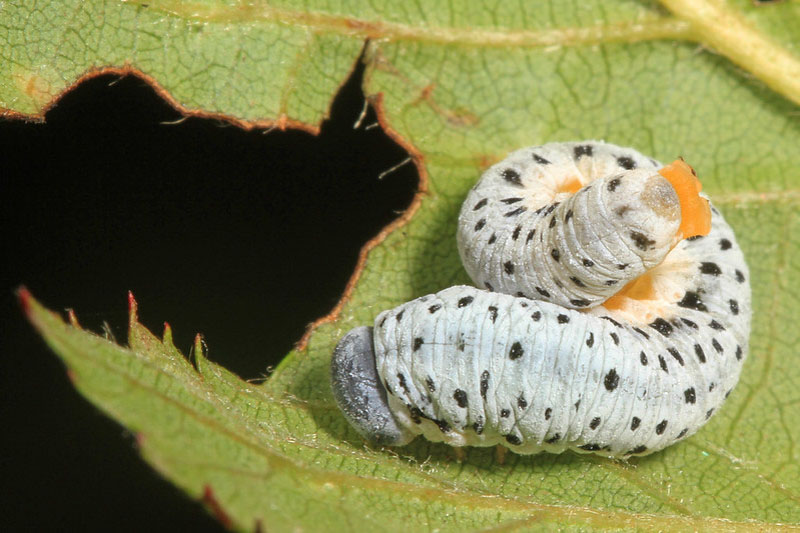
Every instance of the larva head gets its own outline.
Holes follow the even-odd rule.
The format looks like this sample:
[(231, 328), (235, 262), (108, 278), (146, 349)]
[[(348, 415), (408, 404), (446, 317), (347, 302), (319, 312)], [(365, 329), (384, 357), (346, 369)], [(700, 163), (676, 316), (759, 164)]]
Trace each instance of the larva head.
[(680, 241), (679, 230), (681, 223), (681, 208), (680, 199), (675, 189), (665, 177), (653, 170), (633, 170), (605, 178), (597, 184), (601, 187), (602, 201), (605, 208), (607, 220), (622, 243), (636, 255), (640, 257), (647, 269), (661, 262), (665, 255)]
[(331, 384), (334, 397), (338, 406), (353, 427), (363, 436), (372, 442), (384, 445), (402, 445), (407, 443), (414, 437), (398, 424), (388, 405), (386, 391), (377, 373), (373, 342), (373, 328), (365, 326), (352, 329), (339, 342), (334, 350), (331, 365)]

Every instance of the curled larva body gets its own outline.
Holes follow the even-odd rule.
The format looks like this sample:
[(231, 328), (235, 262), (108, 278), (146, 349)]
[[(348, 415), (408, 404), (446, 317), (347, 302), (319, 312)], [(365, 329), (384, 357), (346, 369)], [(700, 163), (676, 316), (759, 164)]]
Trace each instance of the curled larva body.
[(331, 380), (337, 403), (354, 426), (365, 436), (380, 443), (400, 445), (419, 435), (456, 446), (503, 444), (519, 454), (571, 450), (614, 456), (644, 455), (663, 448), (696, 432), (717, 410), (737, 381), (747, 352), (751, 312), (748, 270), (729, 226), (713, 207), (708, 235), (682, 240), (688, 209), (672, 185), (659, 172), (660, 164), (632, 150), (594, 141), (578, 143), (556, 143), (519, 150), (488, 170), (466, 198), (459, 220), (459, 247), (465, 267), (480, 288), (457, 286), (412, 301), (378, 315), (373, 328), (357, 328), (346, 335), (334, 351)]

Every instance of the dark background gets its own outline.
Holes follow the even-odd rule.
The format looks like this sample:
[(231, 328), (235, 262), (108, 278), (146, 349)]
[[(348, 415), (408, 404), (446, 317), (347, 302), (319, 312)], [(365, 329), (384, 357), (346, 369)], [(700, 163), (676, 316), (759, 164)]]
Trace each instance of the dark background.
[(178, 348), (187, 354), (197, 331), (204, 335), (212, 359), (247, 379), (263, 376), (300, 338), (309, 322), (328, 313), (338, 300), (352, 272), (361, 246), (408, 206), (419, 181), (414, 166), (407, 164), (379, 180), (379, 175), (409, 156), (377, 127), (373, 111), (354, 129), (363, 104), (360, 67), (342, 88), (318, 137), (298, 131), (247, 131), (213, 119), (182, 118), (137, 77), (104, 76), (89, 81), (63, 97), (41, 125), (0, 119), (0, 175), (4, 258), (0, 381), (2, 432), (3, 523), (14, 528), (79, 530), (222, 529), (202, 508), (164, 480), (139, 458), (132, 435), (81, 398), (67, 378), (64, 366), (44, 344), (21, 314), (14, 292), (22, 283), (51, 310), (74, 309), (83, 327), (102, 332), (104, 322), (119, 342), (126, 343), (127, 291), (132, 290), (139, 303), (141, 322), (160, 336), (163, 322), (170, 321)]

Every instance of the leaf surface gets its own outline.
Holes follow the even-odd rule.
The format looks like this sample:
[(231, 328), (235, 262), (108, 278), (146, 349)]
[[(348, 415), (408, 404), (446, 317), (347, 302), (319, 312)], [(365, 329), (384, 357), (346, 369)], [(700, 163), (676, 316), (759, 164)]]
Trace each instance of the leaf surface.
[[(748, 1), (655, 3), (628, 1), (436, 4), (353, 2), (230, 2), (212, 1), (85, 2), (55, 1), (0, 4), (0, 104), (12, 116), (40, 117), (57, 96), (83, 76), (109, 68), (139, 72), (184, 112), (226, 117), (243, 125), (295, 126), (315, 131), (367, 39), (365, 89), (385, 129), (409, 149), (421, 174), (421, 191), (408, 214), (373, 241), (339, 307), (318, 324), (264, 385), (252, 385), (206, 359), (198, 341), (192, 366), (172, 345), (169, 331), (159, 340), (137, 323), (134, 303), (127, 349), (59, 320), (22, 291), (28, 316), (66, 363), (81, 393), (137, 434), (144, 459), (193, 497), (203, 499), (223, 523), (246, 530), (260, 524), (269, 531), (358, 529), (423, 530), (566, 528), (731, 529), (781, 528), (800, 524), (800, 362), (798, 358), (800, 190), (800, 91), (794, 87), (800, 37), (797, 2), (757, 6)], [(750, 264), (754, 314), (751, 350), (740, 384), (719, 414), (694, 437), (654, 455), (626, 463), (570, 454), (522, 457), (511, 454), (499, 465), (492, 449), (468, 449), (464, 463), (456, 461), (450, 448), (420, 440), (399, 449), (368, 449), (335, 408), (328, 385), (328, 364), (334, 343), (350, 328), (371, 322), (379, 311), (457, 283), (467, 283), (455, 245), (455, 223), (461, 201), (482, 170), (514, 148), (547, 142), (592, 138), (630, 146), (664, 161), (682, 154), (698, 171), (706, 189), (732, 225)]]

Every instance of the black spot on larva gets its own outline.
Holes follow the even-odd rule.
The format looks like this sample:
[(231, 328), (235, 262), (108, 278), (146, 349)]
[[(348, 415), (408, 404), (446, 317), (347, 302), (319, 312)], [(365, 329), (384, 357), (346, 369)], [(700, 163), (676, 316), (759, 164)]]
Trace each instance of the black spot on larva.
[(586, 341), (586, 345), (589, 347), (592, 347), (594, 343), (594, 336), (592, 332), (590, 332), (589, 336)]
[(737, 360), (741, 360), (742, 359), (743, 351), (740, 345), (737, 345), (735, 353), (735, 356)]
[(650, 339), (649, 334), (637, 327), (634, 327), (633, 330), (641, 335), (647, 339)]
[(712, 345), (716, 351), (720, 354), (724, 353), (723, 352), (723, 348), (719, 342), (714, 338), (712, 338)]
[(555, 433), (552, 437), (546, 440), (545, 442), (549, 444), (553, 444), (559, 441), (561, 437), (559, 433)]
[(402, 309), (395, 317), (397, 322), (400, 322), (404, 314), (405, 309)]
[(519, 172), (511, 168), (507, 168), (502, 171), (502, 177), (508, 182), (513, 185), (518, 186), (522, 186)]
[(466, 347), (466, 343), (464, 339), (462, 333), (462, 337), (457, 341), (456, 346), (458, 351), (464, 352)]
[(619, 217), (623, 217), (625, 213), (631, 209), (631, 207), (629, 206), (621, 206), (615, 210), (616, 215)]
[(384, 380), (384, 386), (388, 394), (393, 395), (395, 395), (393, 388), (390, 385), (388, 381), (389, 380)]
[(474, 298), (471, 296), (466, 296), (459, 299), (457, 304), (458, 308), (462, 308), (471, 304)]
[(673, 328), (671, 324), (662, 318), (658, 318), (648, 325), (666, 337), (669, 337), (672, 332), (673, 332)]
[(500, 417), (503, 418), (508, 418), (510, 415), (510, 410), (508, 409), (501, 409), (500, 413)]
[(433, 304), (435, 305), (431, 305), (428, 309), (429, 313), (432, 314), (436, 312), (442, 308), (441, 304)]
[(571, 299), (570, 302), (573, 306), (578, 307), (587, 307), (590, 303), (588, 300), (584, 299)]
[(430, 393), (434, 393), (436, 390), (435, 382), (433, 380), (430, 376), (428, 376), (425, 381), (427, 389)]
[(413, 346), (412, 351), (417, 352), (424, 342), (424, 339), (421, 337), (416, 337), (413, 342)]
[(596, 429), (599, 425), (601, 421), (601, 417), (594, 417), (591, 421), (589, 425), (590, 429)]
[(517, 341), (513, 343), (509, 352), (509, 357), (511, 360), (515, 360), (519, 358), (523, 355), (524, 351), (520, 342)]
[(453, 397), (459, 407), (464, 408), (468, 407), (468, 401), (466, 392), (460, 389), (456, 389), (454, 392)]
[(569, 220), (573, 215), (573, 210), (569, 210), (566, 214), (564, 220), (565, 223), (569, 221)]
[(488, 199), (487, 198), (483, 198), (483, 199), (476, 203), (474, 207), (473, 208), (474, 212), (482, 208), (488, 203)]
[(527, 297), (522, 291), (518, 291), (516, 294), (517, 297)]
[(482, 434), (484, 427), (484, 422), (482, 417), (478, 417), (476, 421), (474, 422), (472, 426), (474, 430), (478, 435)]
[(527, 209), (526, 207), (522, 206), (519, 207), (511, 211), (504, 214), (504, 217), (511, 217), (516, 216), (526, 211)]
[(520, 395), (517, 400), (517, 404), (519, 408), (524, 410), (527, 406), (528, 404), (524, 396)]
[(692, 236), (687, 238), (686, 240), (691, 241), (695, 241), (703, 238), (705, 236), (701, 235), (695, 235), (697, 236)]
[(526, 308), (530, 305), (527, 302), (523, 301), (518, 301), (518, 305), (521, 307)]
[(493, 233), (492, 234), (489, 239), (488, 238), (487, 244), (491, 245), (492, 244), (496, 241), (496, 235), (497, 234)]
[(729, 302), (730, 309), (731, 311), (734, 315), (738, 315), (739, 313), (739, 307), (738, 302), (734, 299), (730, 299)]
[(576, 286), (581, 287), (585, 287), (585, 283), (581, 280), (578, 278), (574, 276), (571, 276), (570, 279)]
[(617, 327), (622, 328), (622, 325), (618, 322), (609, 316), (602, 316), (601, 318), (606, 320), (610, 322), (616, 326)]
[(442, 433), (447, 433), (451, 431), (451, 427), (450, 426), (446, 421), (442, 420), (434, 420), (434, 422), (439, 428)]
[(585, 267), (590, 267), (594, 266), (595, 263), (592, 260), (588, 259), (583, 259), (582, 262)]
[(724, 238), (719, 241), (719, 243), (720, 249), (724, 251), (729, 249), (733, 246), (730, 240)]
[(637, 248), (644, 251), (654, 248), (655, 240), (650, 239), (644, 234), (640, 232), (635, 231), (631, 231), (629, 235), (632, 240)]
[(610, 332), (610, 336), (612, 339), (615, 345), (619, 345), (619, 339), (618, 335), (614, 332)]
[(684, 366), (684, 362), (683, 358), (676, 348), (672, 347), (668, 347), (668, 351), (675, 360), (682, 366)]
[(485, 284), (486, 288), (491, 292), (495, 291), (494, 290), (493, 286), (487, 281)]
[(699, 344), (695, 344), (694, 346), (694, 350), (697, 357), (701, 364), (706, 362), (706, 357), (703, 349)]
[(539, 311), (535, 311), (531, 316), (531, 318), (535, 321), (539, 321), (541, 317), (541, 312)]
[(578, 446), (580, 449), (588, 451), (598, 451), (601, 449), (601, 445), (594, 443), (589, 443), (591, 444), (586, 444)]
[(521, 439), (517, 436), (513, 434), (509, 434), (505, 436), (506, 441), (509, 443), (513, 445), (517, 445), (521, 444)]
[(681, 301), (677, 303), (681, 307), (706, 312), (707, 308), (700, 298), (697, 292), (691, 291), (687, 291)]
[(615, 178), (611, 180), (610, 180), (607, 185), (607, 190), (610, 192), (614, 192), (619, 185), (621, 181), (620, 178)]
[(488, 370), (484, 370), (480, 377), (480, 394), (483, 399), (486, 400), (487, 390), (488, 392), (489, 380), (490, 375)]
[(560, 202), (555, 202), (555, 203), (548, 205), (544, 212), (543, 213), (543, 217), (548, 215), (554, 211), (559, 204), (560, 206)]
[(688, 428), (684, 428), (676, 437), (676, 440), (678, 440), (684, 437), (688, 432)]
[(641, 423), (641, 419), (637, 417), (634, 416), (631, 421), (630, 430), (634, 431), (639, 427)]
[(660, 435), (663, 434), (666, 429), (668, 422), (665, 418), (656, 427), (656, 434)]
[(556, 216), (553, 216), (550, 221), (548, 227), (551, 228), (555, 227), (557, 220), (555, 217)]
[(716, 384), (712, 382), (709, 386), (709, 392), (711, 392), (715, 389), (716, 385)]
[(618, 264), (617, 266), (618, 270), (622, 270), (626, 269), (629, 265), (630, 264)]
[(681, 321), (686, 325), (694, 329), (699, 329), (697, 324), (694, 322), (690, 320), (685, 318), (681, 318)]
[(641, 351), (639, 355), (641, 364), (645, 367), (648, 363), (648, 359), (646, 354), (644, 353), (646, 352)]
[(720, 268), (716, 263), (712, 262), (702, 262), (699, 268), (700, 272), (703, 274), (711, 275), (715, 276), (719, 276), (722, 272)]
[(494, 306), (489, 306), (488, 309), (490, 320), (494, 323), (496, 320), (498, 313), (498, 308)]
[(512, 275), (514, 272), (515, 268), (514, 264), (510, 261), (508, 261), (504, 263), (504, 270), (507, 275)]
[(535, 234), (535, 229), (528, 231), (528, 233), (526, 239), (526, 243), (531, 241), (533, 238)]
[(535, 154), (531, 154), (535, 162), (539, 164), (545, 165), (550, 164), (550, 161), (542, 157)]
[(516, 203), (522, 200), (522, 198), (520, 197), (510, 197), (501, 200), (504, 204), (509, 205)]
[(724, 397), (726, 400), (732, 391), (732, 388), (731, 390), (729, 390), (725, 393)]
[(521, 231), (521, 226), (516, 226), (512, 234), (512, 240), (517, 240)]
[(485, 218), (481, 218), (476, 224), (474, 228), (475, 231), (479, 231), (484, 227), (486, 223), (486, 219)]
[(722, 331), (726, 329), (725, 328), (715, 320), (712, 320), (709, 324), (709, 326), (713, 329), (718, 331)]
[(388, 315), (385, 315), (381, 320), (379, 324), (378, 325), (379, 328), (383, 328), (384, 325), (386, 320), (388, 317)]
[(707, 421), (712, 415), (714, 411), (714, 408), (712, 408), (707, 411), (705, 417)]
[(608, 279), (610, 280), (606, 280), (605, 283), (606, 286), (610, 286), (614, 285), (618, 283), (618, 280), (614, 280)]
[(425, 416), (419, 408), (415, 406), (408, 405), (406, 406), (409, 411), (410, 416), (413, 422), (417, 424), (421, 424), (422, 418), (426, 418)]
[(696, 395), (694, 387), (690, 387), (684, 391), (684, 398), (686, 403), (690, 403), (692, 404), (696, 403)]
[(636, 164), (632, 158), (626, 156), (622, 156), (617, 158), (617, 164), (622, 168), (627, 170), (631, 170), (636, 168)]
[(397, 376), (398, 381), (400, 386), (404, 391), (407, 395), (410, 392), (404, 375), (402, 373), (398, 373)]
[(737, 282), (742, 283), (745, 281), (745, 277), (743, 273), (740, 270), (736, 269), (735, 272), (735, 277), (737, 281)]
[(626, 455), (640, 454), (646, 451), (647, 447), (644, 445), (640, 445), (626, 452)]
[(553, 259), (557, 262), (559, 261), (560, 257), (560, 252), (557, 248), (553, 248), (551, 251), (551, 255)]
[(542, 296), (550, 298), (550, 293), (546, 290), (540, 287), (535, 287), (535, 290)]
[(581, 403), (581, 401), (580, 399), (576, 401), (574, 405), (575, 410), (577, 411)]
[(549, 420), (551, 416), (552, 412), (552, 409), (548, 407), (548, 408), (545, 409), (544, 416), (545, 420)]
[(570, 320), (569, 316), (568, 316), (564, 314), (560, 314), (557, 316), (557, 320), (559, 324), (564, 324), (569, 322)]
[(668, 369), (666, 361), (661, 355), (656, 356), (658, 357), (659, 363), (662, 370), (668, 373)]
[(616, 389), (619, 383), (619, 376), (613, 367), (605, 376), (604, 381), (604, 385), (607, 390), (612, 391)]
[(583, 156), (593, 156), (593, 146), (589, 145), (579, 145), (574, 147), (573, 151), (574, 153), (574, 157), (576, 160)]

